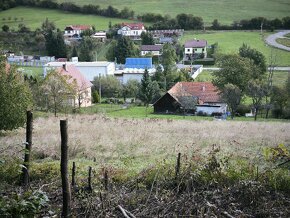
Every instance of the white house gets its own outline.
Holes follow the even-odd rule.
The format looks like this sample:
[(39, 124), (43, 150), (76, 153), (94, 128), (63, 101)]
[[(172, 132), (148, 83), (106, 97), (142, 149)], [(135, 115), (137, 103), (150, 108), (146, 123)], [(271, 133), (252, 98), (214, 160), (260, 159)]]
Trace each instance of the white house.
[(44, 74), (45, 76), (47, 72), (52, 69), (57, 69), (55, 68), (62, 67), (65, 63), (68, 67), (70, 65), (74, 65), (84, 76), (87, 80), (92, 81), (93, 81), (95, 77), (99, 76), (114, 75), (115, 69), (115, 63), (113, 62), (99, 61), (95, 62), (50, 62), (44, 65)]
[(122, 25), (121, 29), (119, 29), (117, 33), (120, 35), (129, 37), (130, 38), (134, 40), (139, 40), (142, 32), (146, 32), (146, 30), (143, 23), (122, 23)]
[(205, 40), (190, 40), (185, 42), (185, 51), (184, 49), (185, 56), (188, 60), (192, 60), (194, 58), (206, 58), (207, 56), (207, 41)]
[(144, 55), (151, 54), (153, 56), (160, 56), (162, 53), (162, 49), (163, 45), (141, 45), (140, 48), (141, 56), (146, 56)]
[(66, 26), (65, 29), (64, 33), (64, 37), (71, 37), (75, 36), (80, 37), (80, 34), (85, 30), (92, 29), (92, 27), (87, 25), (69, 25), (71, 26)]

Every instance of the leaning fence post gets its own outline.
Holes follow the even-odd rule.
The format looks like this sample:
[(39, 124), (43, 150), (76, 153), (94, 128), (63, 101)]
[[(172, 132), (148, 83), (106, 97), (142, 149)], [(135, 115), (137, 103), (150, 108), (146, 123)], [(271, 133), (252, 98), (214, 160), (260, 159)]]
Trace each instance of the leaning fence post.
[(33, 122), (33, 114), (31, 111), (27, 111), (27, 115), (26, 132), (26, 140), (25, 151), (24, 162), (22, 170), (22, 186), (26, 188), (29, 184), (29, 168), (30, 156), (32, 144), (32, 140)]
[(67, 124), (67, 120), (60, 120), (61, 141), (61, 173), (62, 183), (63, 201), (62, 216), (66, 218), (70, 216), (70, 207), (71, 193), (68, 174), (68, 141)]

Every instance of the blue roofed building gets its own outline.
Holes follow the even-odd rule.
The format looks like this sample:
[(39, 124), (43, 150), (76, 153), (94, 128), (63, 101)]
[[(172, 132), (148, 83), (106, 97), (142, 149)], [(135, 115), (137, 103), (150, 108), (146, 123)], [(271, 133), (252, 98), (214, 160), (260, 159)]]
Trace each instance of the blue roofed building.
[(124, 69), (120, 69), (115, 71), (114, 75), (124, 84), (126, 84), (128, 81), (133, 79), (139, 81), (140, 83), (146, 68), (148, 71), (148, 73), (152, 75), (152, 74), (156, 72), (156, 70), (153, 65), (152, 60), (152, 58), (126, 58), (125, 66)]
[(125, 67), (125, 68), (129, 68), (144, 69), (151, 69), (153, 66), (152, 62), (152, 58), (126, 58)]

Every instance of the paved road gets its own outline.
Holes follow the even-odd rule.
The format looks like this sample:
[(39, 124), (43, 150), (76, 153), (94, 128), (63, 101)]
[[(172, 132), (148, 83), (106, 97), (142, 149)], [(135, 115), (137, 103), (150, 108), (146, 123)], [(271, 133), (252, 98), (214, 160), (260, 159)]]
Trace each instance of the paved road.
[[(287, 67), (274, 67), (274, 71), (285, 71), (290, 72), (290, 67), (289, 66)], [(211, 67), (213, 68), (209, 67), (204, 67), (203, 70), (213, 71), (217, 71), (221, 69), (222, 68), (217, 68)], [(270, 69), (270, 68), (271, 67), (267, 68)]]
[(290, 30), (285, 30), (281, 31), (275, 34), (269, 35), (266, 39), (266, 43), (274, 47), (288, 51), (290, 51), (290, 47), (285, 46), (278, 43), (276, 41), (277, 38), (283, 38), (284, 35), (290, 33)]

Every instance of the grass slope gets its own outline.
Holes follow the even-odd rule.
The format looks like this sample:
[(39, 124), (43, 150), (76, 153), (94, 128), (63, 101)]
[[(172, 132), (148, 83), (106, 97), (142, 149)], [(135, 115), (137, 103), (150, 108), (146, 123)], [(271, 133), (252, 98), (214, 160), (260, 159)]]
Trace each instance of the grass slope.
[[(273, 75), (273, 85), (281, 87), (284, 87), (288, 77), (288, 72), (282, 71), (275, 71)], [(214, 72), (212, 71), (203, 71), (201, 74), (200, 73), (196, 79), (196, 81), (201, 82), (211, 81), (213, 77), (212, 73)]]
[[(196, 0), (192, 1), (180, 0), (158, 0), (160, 1), (152, 0), (148, 1), (134, 0), (125, 0), (121, 1), (115, 0), (84, 0), (80, 1), (76, 0), (69, 0), (79, 5), (91, 4), (100, 5), (103, 9), (110, 5), (120, 9), (127, 7), (133, 10), (138, 14), (143, 14), (147, 12), (158, 13), (165, 15), (166, 14), (173, 16), (180, 13), (184, 13), (191, 14), (202, 17), (206, 23), (211, 23), (214, 19), (218, 19), (221, 23), (230, 24), (236, 20), (247, 19), (260, 16), (268, 18), (284, 17), (289, 15), (290, 8), (290, 4), (289, 0), (249, 0)], [(58, 0), (58, 2), (67, 2), (67, 0)]]
[[(248, 44), (250, 47), (254, 48), (263, 53), (268, 62), (271, 52), (277, 57), (277, 66), (290, 66), (290, 52), (285, 51), (273, 48), (266, 45), (261, 36), (259, 31), (252, 31), (254, 32), (246, 31), (221, 31), (217, 32), (211, 31), (204, 33), (190, 31), (185, 33), (185, 34), (181, 40), (181, 44), (188, 40), (196, 38), (199, 39), (203, 39), (207, 40), (209, 44), (212, 44), (218, 42), (219, 53), (237, 53), (239, 48), (244, 43)], [(269, 33), (265, 34), (268, 35)]]
[[(128, 20), (122, 19), (108, 18), (100, 16), (88, 15), (72, 13), (65, 12), (57, 10), (42, 9), (38, 8), (20, 7), (15, 8), (0, 12), (0, 25), (1, 27), (5, 24), (11, 28), (18, 29), (18, 25), (21, 23), (21, 18), (23, 18), (23, 22), (24, 24), (32, 29), (40, 28), (43, 21), (47, 18), (51, 21), (55, 22), (56, 26), (62, 30), (63, 30), (66, 25), (76, 24), (80, 24), (93, 25), (95, 26), (97, 30), (103, 30), (108, 29), (108, 25), (111, 20), (112, 25), (119, 23), (126, 22), (131, 22)], [(10, 21), (8, 20), (9, 16), (11, 19)], [(17, 17), (17, 21), (13, 20)]]

